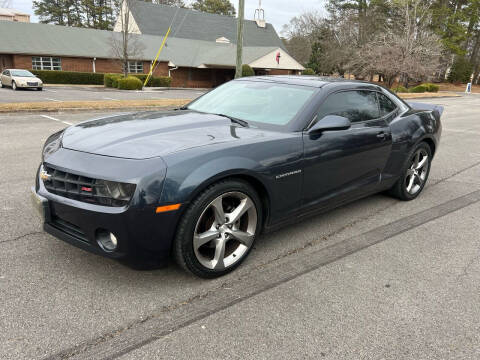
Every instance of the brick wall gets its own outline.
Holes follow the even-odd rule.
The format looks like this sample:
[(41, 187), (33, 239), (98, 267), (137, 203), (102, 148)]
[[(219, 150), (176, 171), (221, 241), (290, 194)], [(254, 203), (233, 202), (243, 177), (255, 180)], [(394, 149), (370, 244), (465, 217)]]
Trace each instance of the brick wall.
[[(96, 72), (101, 73), (121, 73), (122, 71), (122, 65), (119, 61), (115, 60), (107, 59), (97, 59), (96, 62)], [(68, 69), (64, 69), (62, 70), (66, 70)]]
[(278, 69), (273, 69), (268, 72), (269, 75), (290, 75), (290, 70)]
[(221, 69), (207, 69), (189, 68), (185, 68), (181, 67), (176, 70), (171, 71), (172, 81), (172, 87), (204, 88), (210, 88), (218, 85), (226, 81), (230, 78), (229, 72)]
[(7, 68), (12, 68), (13, 66), (13, 60), (11, 55), (0, 55), (0, 72)]
[[(172, 87), (207, 88), (215, 87), (234, 78), (234, 70), (230, 69), (209, 69), (187, 68), (183, 67), (171, 71), (172, 81)], [(83, 58), (61, 57), (62, 67), (62, 71), (93, 72), (93, 59), (89, 58)], [(122, 65), (118, 60), (104, 59), (97, 59), (95, 63), (97, 73), (122, 73)], [(32, 55), (12, 55), (8, 67), (28, 69), (32, 69)], [(168, 76), (169, 72), (168, 62), (162, 62), (157, 65), (153, 76)], [(287, 75), (295, 72), (281, 69), (273, 69), (267, 73), (273, 75)], [(151, 63), (148, 61), (143, 61), (143, 73), (149, 73)], [(0, 55), (0, 66), (2, 66), (1, 62), (3, 57), (7, 58), (10, 55)]]

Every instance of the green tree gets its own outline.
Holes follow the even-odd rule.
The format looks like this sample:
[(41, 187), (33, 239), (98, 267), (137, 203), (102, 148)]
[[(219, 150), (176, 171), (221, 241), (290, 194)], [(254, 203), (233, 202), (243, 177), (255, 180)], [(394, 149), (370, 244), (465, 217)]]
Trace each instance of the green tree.
[(195, 0), (192, 5), (192, 8), (199, 11), (217, 14), (223, 15), (234, 16), (236, 15), (236, 11), (232, 3), (228, 0)]
[(120, 0), (34, 0), (33, 5), (34, 13), (40, 18), (40, 22), (67, 26), (84, 27), (109, 30), (113, 28), (117, 17)]
[(460, 56), (455, 60), (448, 76), (448, 81), (454, 83), (468, 83), (470, 80), (473, 71), (473, 67), (469, 60), (464, 57)]

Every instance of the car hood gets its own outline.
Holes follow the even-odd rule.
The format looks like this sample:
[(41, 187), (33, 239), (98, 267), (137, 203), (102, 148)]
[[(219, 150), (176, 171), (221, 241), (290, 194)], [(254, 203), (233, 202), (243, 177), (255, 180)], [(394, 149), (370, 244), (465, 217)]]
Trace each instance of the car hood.
[(88, 121), (66, 129), (63, 135), (62, 146), (68, 149), (107, 156), (134, 159), (145, 159), (161, 156), (188, 149), (222, 143), (236, 142), (257, 137), (265, 137), (268, 132), (254, 128), (243, 128), (231, 123), (229, 119), (215, 115), (186, 111), (168, 111), (170, 112), (141, 113), (122, 115)]
[(18, 82), (41, 82), (41, 80), (39, 78), (35, 77), (29, 77), (13, 76), (12, 79)]

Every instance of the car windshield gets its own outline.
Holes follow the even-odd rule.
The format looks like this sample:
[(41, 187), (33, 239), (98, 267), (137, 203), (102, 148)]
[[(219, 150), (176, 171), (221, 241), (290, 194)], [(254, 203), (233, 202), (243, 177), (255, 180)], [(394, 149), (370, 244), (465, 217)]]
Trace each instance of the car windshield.
[(188, 109), (200, 112), (224, 115), (249, 122), (272, 125), (283, 126), (287, 125), (314, 94), (315, 88), (268, 82), (252, 81), (233, 81), (219, 87), (203, 96), (189, 105)]
[(11, 73), (12, 76), (27, 77), (35, 77), (35, 75), (34, 75), (28, 71), (24, 70), (12, 70)]

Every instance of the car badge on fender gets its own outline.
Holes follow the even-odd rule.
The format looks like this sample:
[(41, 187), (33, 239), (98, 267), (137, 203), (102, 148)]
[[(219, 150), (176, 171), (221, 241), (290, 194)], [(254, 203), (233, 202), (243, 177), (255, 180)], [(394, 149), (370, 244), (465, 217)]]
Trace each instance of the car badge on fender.
[(45, 170), (42, 170), (40, 174), (40, 178), (44, 181), (50, 181), (52, 177), (52, 175), (48, 174), (49, 173)]

